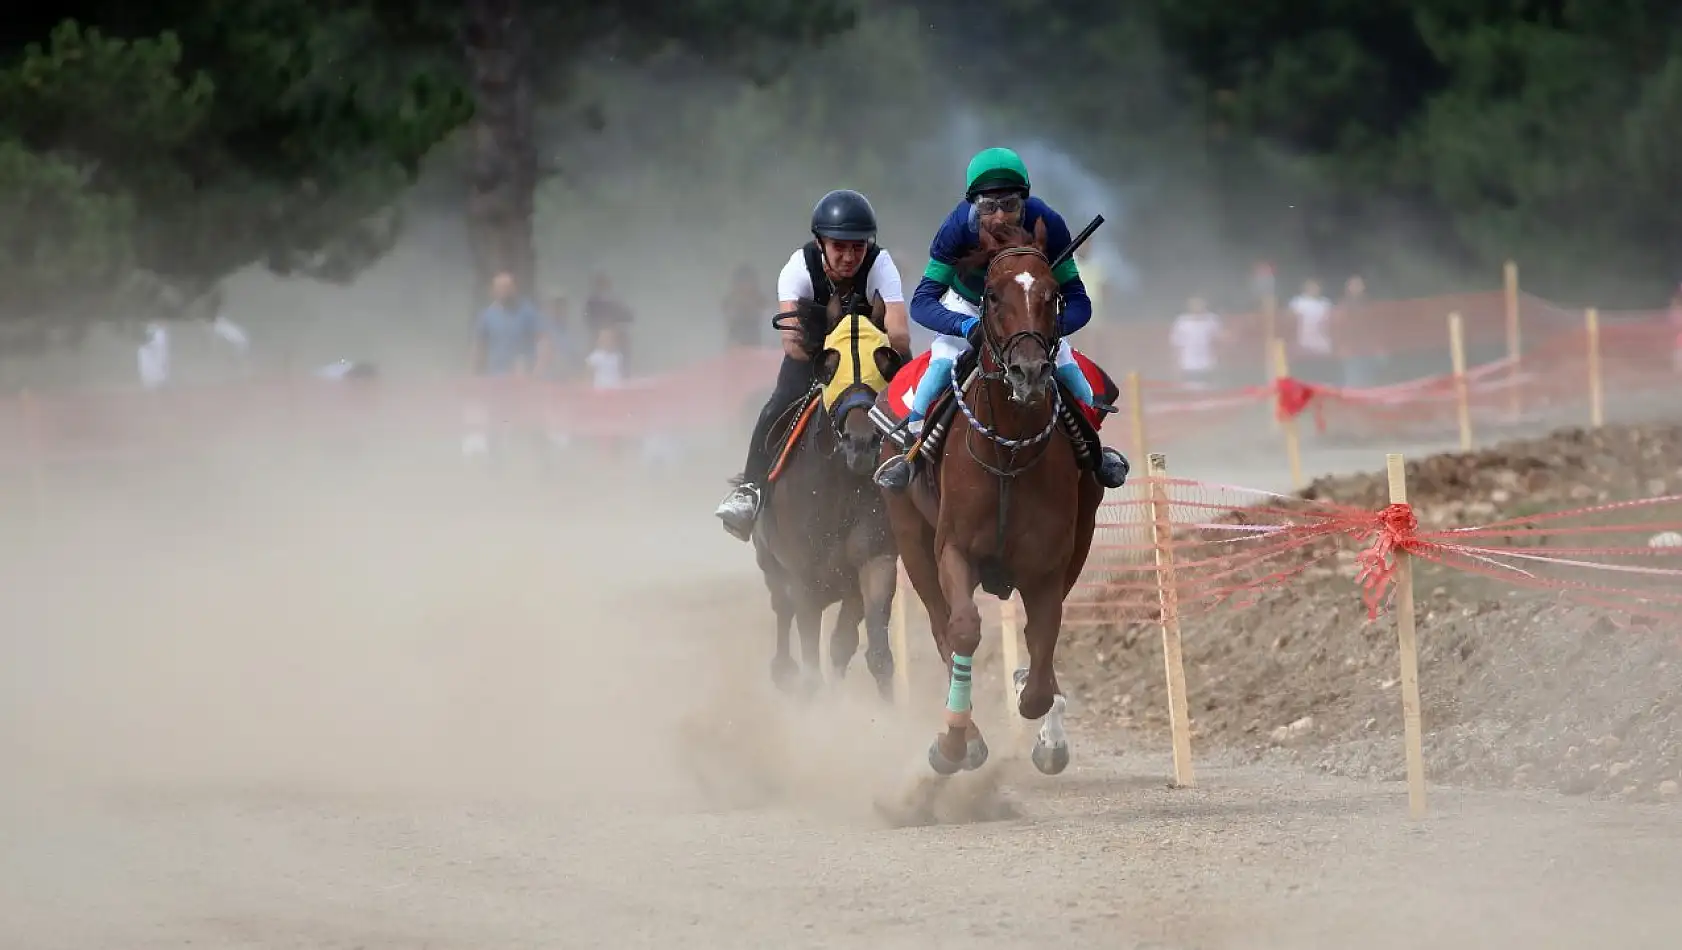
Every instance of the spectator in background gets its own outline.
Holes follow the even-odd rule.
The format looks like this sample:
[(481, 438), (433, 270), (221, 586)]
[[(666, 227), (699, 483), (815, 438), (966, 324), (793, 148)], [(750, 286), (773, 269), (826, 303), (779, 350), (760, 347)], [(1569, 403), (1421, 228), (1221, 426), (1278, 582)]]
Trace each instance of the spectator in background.
[(500, 273), (493, 278), (491, 286), (492, 301), (476, 318), (470, 356), (470, 371), (476, 375), (492, 376), (527, 375), (535, 367), (542, 327), (542, 320), (530, 303), (519, 295), (512, 274)]
[(1332, 334), (1343, 364), (1343, 384), (1352, 387), (1371, 387), (1379, 384), (1387, 361), (1382, 342), (1366, 319), (1367, 309), (1366, 286), (1361, 275), (1352, 275), (1346, 281), (1343, 295), (1334, 309), (1332, 321)]
[(168, 330), (162, 322), (152, 321), (145, 324), (141, 334), (141, 342), (137, 349), (137, 367), (142, 388), (155, 391), (168, 383), (170, 374), (170, 344)]
[(1181, 384), (1194, 389), (1214, 388), (1216, 365), (1216, 344), (1227, 339), (1230, 335), (1224, 328), (1221, 318), (1210, 310), (1202, 297), (1194, 296), (1187, 301), (1186, 309), (1174, 319), (1170, 332), (1170, 342), (1178, 356), (1178, 379)]
[(628, 367), (630, 360), (629, 328), (634, 321), (634, 316), (627, 306), (615, 297), (611, 280), (605, 272), (597, 271), (593, 276), (591, 290), (584, 306), (584, 321), (587, 338), (593, 340), (598, 339), (603, 328), (614, 327), (619, 331), (619, 346), (623, 362)]
[[(492, 301), (476, 316), (469, 360), (470, 374), (486, 377), (524, 377), (536, 370), (543, 321), (531, 303), (520, 295), (513, 276), (507, 272), (496, 274), (491, 283)], [(518, 417), (513, 405), (522, 395), (499, 387), (490, 387), (463, 408), (468, 432), (462, 443), (463, 454), (468, 457), (488, 456), (494, 461), (500, 453), (492, 445), (492, 429), (506, 433), (510, 425), (509, 419)]]
[(1301, 365), (1292, 367), (1293, 375), (1323, 383), (1337, 383), (1340, 379), (1331, 334), (1331, 303), (1323, 294), (1318, 279), (1310, 278), (1303, 283), (1301, 292), (1289, 301), (1288, 308), (1295, 318), (1297, 326), (1297, 346)]
[(736, 269), (731, 286), (721, 304), (724, 321), (727, 346), (738, 347), (760, 347), (765, 345), (763, 329), (768, 326), (774, 309), (772, 298), (759, 284), (757, 276), (751, 265), (743, 264)]
[(622, 339), (619, 326), (605, 326), (599, 331), (594, 347), (585, 360), (591, 371), (592, 385), (598, 389), (617, 389), (623, 385), (624, 377)]
[(206, 296), (206, 305), (211, 317), (209, 328), (211, 333), (230, 345), (242, 360), (249, 354), (250, 344), (249, 338), (244, 329), (233, 322), (226, 315), (225, 295), (222, 286), (217, 286)]
[(570, 380), (579, 374), (584, 363), (585, 352), (580, 330), (570, 317), (571, 303), (564, 295), (554, 294), (549, 297), (544, 312), (541, 352), (541, 368), (539, 374), (542, 378), (554, 380)]

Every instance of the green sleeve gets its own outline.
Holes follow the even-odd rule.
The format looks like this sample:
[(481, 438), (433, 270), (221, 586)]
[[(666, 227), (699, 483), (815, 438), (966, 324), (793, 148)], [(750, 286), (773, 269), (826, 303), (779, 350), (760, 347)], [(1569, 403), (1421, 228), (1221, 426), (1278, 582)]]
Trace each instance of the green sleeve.
[(1053, 273), (1054, 278), (1060, 286), (1080, 277), (1076, 261), (1071, 257), (1058, 266)]
[(953, 287), (956, 275), (955, 269), (950, 265), (931, 259), (924, 272), (924, 277), (949, 288)]

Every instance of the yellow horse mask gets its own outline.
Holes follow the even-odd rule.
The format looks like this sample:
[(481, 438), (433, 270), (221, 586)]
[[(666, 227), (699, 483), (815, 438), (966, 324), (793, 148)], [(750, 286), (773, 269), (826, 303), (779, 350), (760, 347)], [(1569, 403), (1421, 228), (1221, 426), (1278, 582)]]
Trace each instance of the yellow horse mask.
[(839, 355), (839, 361), (835, 372), (824, 386), (823, 399), (826, 409), (834, 411), (836, 403), (844, 391), (857, 384), (863, 384), (876, 394), (884, 391), (888, 384), (879, 367), (875, 355), (879, 349), (892, 349), (887, 333), (876, 326), (868, 317), (852, 314), (843, 317), (826, 335), (823, 346)]

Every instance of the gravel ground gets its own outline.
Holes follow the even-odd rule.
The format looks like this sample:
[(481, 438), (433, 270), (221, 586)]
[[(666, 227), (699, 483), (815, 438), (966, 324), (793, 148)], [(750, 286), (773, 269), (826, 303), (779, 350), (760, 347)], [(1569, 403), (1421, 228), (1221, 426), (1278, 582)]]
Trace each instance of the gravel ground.
[[(885, 829), (870, 802), (918, 777), (938, 719), (938, 674), (920, 637), (913, 652), (914, 702), (892, 712), (875, 705), (862, 670), (818, 702), (799, 707), (769, 693), (770, 616), (747, 549), (724, 536), (709, 517), (723, 480), (709, 476), (681, 486), (560, 472), (542, 486), (522, 467), (462, 474), (410, 460), (399, 468), (366, 453), (330, 471), (300, 462), (60, 484), (37, 519), (13, 516), (0, 548), (11, 591), (0, 610), (0, 749), (7, 775), (0, 803), (0, 944), (32, 950), (85, 948), (898, 947), (1023, 947), (1036, 940), (1102, 948), (1675, 947), (1681, 939), (1682, 831), (1671, 808), (1532, 792), (1434, 787), (1430, 819), (1409, 823), (1398, 783), (1341, 778), (1200, 743), (1198, 788), (1166, 789), (1167, 753), (1150, 734), (1118, 729), (1089, 689), (1075, 712), (1075, 765), (1055, 780), (1032, 773), (985, 690), (978, 693), (996, 764), (943, 790), (944, 825)], [(1014, 818), (966, 821), (1004, 804)]]

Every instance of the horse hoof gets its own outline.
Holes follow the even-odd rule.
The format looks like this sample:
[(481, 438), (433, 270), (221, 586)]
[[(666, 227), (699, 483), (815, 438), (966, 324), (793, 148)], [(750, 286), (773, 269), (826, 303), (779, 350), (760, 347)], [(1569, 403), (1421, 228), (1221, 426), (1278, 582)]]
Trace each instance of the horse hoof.
[(989, 747), (981, 736), (978, 735), (974, 738), (969, 740), (966, 747), (966, 756), (962, 767), (967, 771), (974, 771), (980, 769), (988, 760), (990, 753)]
[(880, 699), (891, 706), (895, 700), (895, 686), (893, 676), (890, 674), (886, 676), (878, 676), (876, 680)]
[(772, 660), (770, 671), (773, 683), (777, 688), (786, 693), (794, 693), (799, 683), (798, 668), (793, 660), (788, 657), (776, 657)]
[(1031, 751), (1031, 760), (1036, 768), (1043, 774), (1052, 776), (1060, 774), (1066, 769), (1070, 761), (1070, 748), (1067, 742), (1051, 744), (1036, 742)]
[(938, 737), (930, 746), (928, 754), (929, 764), (935, 773), (942, 776), (952, 776), (964, 768), (966, 763), (953, 761), (946, 758), (940, 747), (941, 743)]
[(866, 658), (866, 664), (870, 673), (880, 681), (891, 681), (894, 671), (894, 659), (891, 653), (885, 650), (881, 651), (867, 651)]
[(1023, 667), (1017, 669), (1013, 672), (1012, 681), (1015, 695), (1019, 702), (1027, 683), (1029, 672), (1027, 668)]

